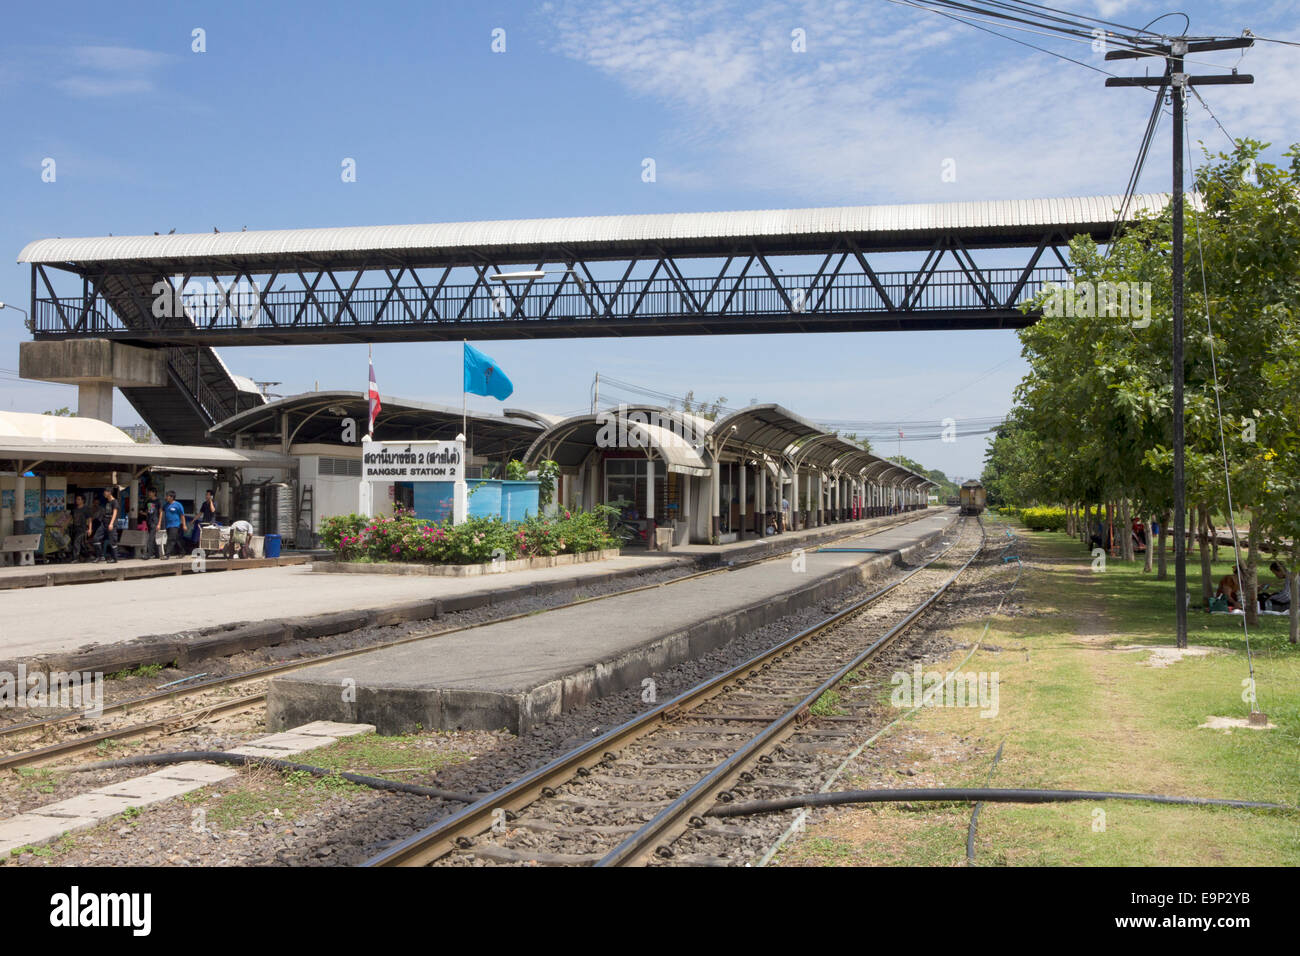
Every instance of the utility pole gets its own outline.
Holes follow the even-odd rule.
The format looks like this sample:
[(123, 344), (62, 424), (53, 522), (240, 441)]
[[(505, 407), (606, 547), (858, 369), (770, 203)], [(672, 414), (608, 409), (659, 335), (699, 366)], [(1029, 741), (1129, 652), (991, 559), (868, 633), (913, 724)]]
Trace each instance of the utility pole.
[(1173, 114), (1172, 189), (1172, 268), (1171, 291), (1172, 319), (1172, 363), (1174, 519), (1176, 642), (1178, 648), (1187, 648), (1186, 514), (1185, 487), (1184, 384), (1184, 163), (1183, 154), (1184, 116), (1187, 89), (1191, 86), (1253, 84), (1253, 76), (1234, 73), (1230, 75), (1190, 76), (1184, 72), (1184, 59), (1187, 54), (1220, 50), (1243, 49), (1253, 45), (1254, 39), (1247, 37), (1224, 40), (1192, 40), (1185, 36), (1172, 38), (1168, 43), (1108, 52), (1105, 59), (1112, 60), (1158, 57), (1165, 59), (1166, 74), (1155, 77), (1113, 77), (1106, 80), (1106, 87), (1158, 87), (1162, 97), (1165, 85), (1172, 87)]

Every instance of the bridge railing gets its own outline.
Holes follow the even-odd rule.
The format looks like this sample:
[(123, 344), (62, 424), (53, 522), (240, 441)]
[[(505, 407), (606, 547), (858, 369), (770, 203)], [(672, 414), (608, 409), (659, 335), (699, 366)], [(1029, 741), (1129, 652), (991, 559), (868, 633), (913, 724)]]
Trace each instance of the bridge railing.
[[(608, 321), (705, 316), (724, 318), (802, 313), (811, 317), (868, 313), (1009, 310), (1032, 298), (1045, 283), (1067, 284), (1070, 272), (1061, 266), (1031, 269), (1026, 282), (1023, 269), (941, 270), (925, 275), (913, 271), (842, 275), (779, 275), (779, 286), (766, 274), (735, 276), (588, 281), (569, 273), (560, 280), (525, 282), (486, 282), (429, 288), (411, 284), (338, 290), (298, 289), (263, 292), (247, 282), (224, 293), (209, 291), (181, 295), (185, 314), (199, 330), (304, 329), (327, 327), (386, 327), (465, 322), (575, 320), (590, 319)], [(154, 301), (156, 326), (138, 317), (125, 324), (102, 297), (37, 298), (32, 331), (43, 336), (84, 336), (122, 331), (163, 333), (166, 325), (176, 328), (165, 297)]]

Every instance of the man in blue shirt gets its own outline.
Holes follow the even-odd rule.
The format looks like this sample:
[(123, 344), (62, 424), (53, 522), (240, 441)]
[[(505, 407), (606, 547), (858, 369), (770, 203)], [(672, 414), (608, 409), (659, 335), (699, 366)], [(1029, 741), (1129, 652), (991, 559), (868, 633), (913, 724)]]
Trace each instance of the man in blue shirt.
[(186, 529), (187, 524), (183, 506), (178, 502), (174, 491), (167, 491), (166, 496), (167, 503), (163, 510), (163, 518), (167, 538), (166, 551), (163, 558), (171, 557), (174, 548), (178, 555), (184, 557), (184, 552), (181, 545), (181, 535)]

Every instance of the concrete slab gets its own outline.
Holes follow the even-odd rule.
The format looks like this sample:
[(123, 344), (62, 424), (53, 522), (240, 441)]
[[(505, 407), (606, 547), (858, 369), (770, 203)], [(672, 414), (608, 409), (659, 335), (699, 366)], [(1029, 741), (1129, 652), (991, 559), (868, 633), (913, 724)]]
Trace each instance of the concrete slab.
[(42, 816), (56, 816), (69, 818), (110, 816), (121, 812), (134, 805), (131, 800), (118, 796), (111, 796), (101, 791), (92, 791), (85, 794), (42, 807), (29, 812)]
[(98, 824), (100, 819), (94, 817), (74, 818), (43, 817), (32, 814), (25, 814), (0, 822), (0, 854), (7, 854), (14, 849), (29, 845), (37, 845), (55, 840), (67, 833), (85, 829)]
[(596, 603), (554, 610), (543, 616), (499, 623), (305, 669), (272, 680), (268, 702), (269, 727), (287, 727), (315, 719), (366, 721), (388, 735), (417, 729), (511, 729), (518, 734), (587, 701), (634, 686), (645, 677), (703, 653), (741, 634), (879, 575), (903, 556), (914, 557), (939, 538), (954, 516), (950, 513), (931, 514), (909, 524), (861, 536), (861, 545), (893, 553), (803, 551), (802, 555), (670, 585), (670, 589), (618, 595)]
[[(143, 807), (182, 795), (236, 776), (238, 771), (230, 767), (205, 763), (192, 763), (172, 766), (135, 778), (106, 785), (81, 795), (41, 807), (0, 822), (0, 855), (22, 846), (48, 842), (66, 833), (89, 828), (132, 807)], [(373, 732), (375, 728), (369, 725), (315, 722), (289, 732), (269, 735), (233, 752), (282, 759), (336, 742), (339, 738)]]
[(237, 775), (238, 771), (228, 766), (203, 763), (186, 763), (167, 767), (147, 776), (165, 780), (195, 782), (206, 785), (220, 782), (230, 777)]

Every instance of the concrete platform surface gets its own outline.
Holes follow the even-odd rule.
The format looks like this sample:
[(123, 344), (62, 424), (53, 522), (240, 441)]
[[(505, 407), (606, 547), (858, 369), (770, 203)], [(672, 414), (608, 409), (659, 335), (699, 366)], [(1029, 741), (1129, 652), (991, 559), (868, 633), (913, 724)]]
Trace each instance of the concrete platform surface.
[(206, 555), (201, 561), (193, 556), (158, 559), (123, 558), (114, 563), (89, 561), (80, 563), (43, 564), (28, 566), (12, 566), (0, 568), (0, 590), (118, 581), (142, 578), (177, 576), (205, 571), (246, 570), (308, 564), (313, 560), (309, 554), (296, 554), (273, 558), (226, 559), (219, 556)]
[(452, 578), (375, 575), (311, 574), (310, 565), (254, 569), (228, 574), (197, 573), (176, 577), (87, 584), (74, 588), (36, 588), (0, 591), (0, 660), (70, 652), (86, 646), (120, 642), (161, 633), (176, 633), (244, 622), (379, 608), (406, 601), (465, 595), (556, 579), (597, 580), (615, 571), (664, 567), (664, 556), (625, 556), (601, 562), (515, 572), (478, 578)]
[[(182, 665), (209, 656), (222, 656), (294, 640), (340, 633), (377, 621), (390, 624), (433, 618), (442, 614), (618, 578), (631, 578), (647, 570), (745, 561), (855, 533), (861, 529), (915, 520), (917, 514), (869, 519), (729, 544), (702, 552), (647, 553), (634, 551), (608, 560), (469, 578), (378, 574), (352, 575), (313, 573), (314, 567), (255, 567), (236, 559), (240, 574), (194, 573), (195, 561), (176, 559), (65, 566), (53, 570), (80, 574), (162, 573), (169, 576), (153, 580), (103, 580), (70, 588), (32, 587), (0, 591), (0, 670), (21, 661), (57, 669), (113, 672), (155, 662), (180, 661)], [(42, 568), (0, 570), (17, 580)], [(204, 564), (210, 571), (226, 563), (210, 557)]]
[(381, 733), (402, 733), (416, 729), (510, 729), (520, 734), (550, 717), (595, 698), (639, 684), (643, 678), (724, 643), (732, 637), (834, 595), (856, 583), (882, 574), (902, 556), (910, 559), (939, 538), (955, 517), (949, 510), (853, 539), (861, 548), (894, 549), (892, 553), (805, 551), (798, 560), (789, 557), (648, 591), (614, 596), (599, 602), (554, 610), (542, 616), (509, 621), (305, 669), (272, 680), (269, 699), (269, 724), (274, 730), (313, 720), (353, 721), (374, 724)]

